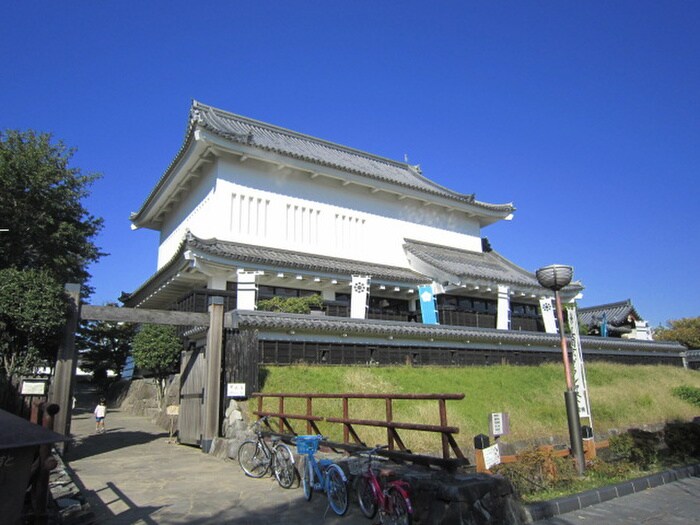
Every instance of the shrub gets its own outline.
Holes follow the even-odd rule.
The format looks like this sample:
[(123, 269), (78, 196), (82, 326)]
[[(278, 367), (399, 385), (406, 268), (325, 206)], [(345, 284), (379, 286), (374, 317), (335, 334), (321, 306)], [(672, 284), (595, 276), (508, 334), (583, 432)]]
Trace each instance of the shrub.
[(509, 479), (519, 494), (523, 495), (555, 488), (567, 488), (577, 477), (577, 471), (573, 458), (564, 458), (556, 456), (551, 448), (536, 448), (526, 450), (518, 454), (518, 461), (514, 463), (501, 464), (493, 468), (493, 472), (501, 475)]
[(688, 402), (695, 406), (700, 407), (700, 388), (684, 385), (672, 389), (672, 394), (676, 397)]
[(645, 470), (655, 463), (658, 457), (658, 450), (660, 443), (660, 437), (658, 434), (637, 429), (630, 429), (627, 433), (616, 436), (610, 437), (610, 447), (611, 451), (618, 460), (625, 460)]
[(303, 297), (289, 297), (285, 298), (277, 296), (269, 299), (259, 301), (257, 305), (258, 310), (265, 311), (292, 313), (308, 314), (312, 308), (319, 308), (323, 306), (323, 300), (321, 296), (317, 294)]
[(691, 457), (697, 458), (700, 457), (700, 424), (695, 423), (675, 422), (666, 424), (664, 431), (664, 441), (667, 446), (671, 456), (682, 460)]

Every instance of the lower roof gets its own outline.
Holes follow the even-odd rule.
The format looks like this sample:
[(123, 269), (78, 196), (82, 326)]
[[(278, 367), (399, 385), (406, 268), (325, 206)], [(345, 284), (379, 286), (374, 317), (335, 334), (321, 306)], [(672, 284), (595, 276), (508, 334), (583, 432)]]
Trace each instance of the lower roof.
[[(440, 282), (439, 276), (450, 275), (455, 282), (450, 284), (477, 282), (493, 285), (505, 285), (542, 296), (552, 294), (539, 285), (534, 274), (521, 268), (494, 251), (475, 252), (406, 239), (404, 246), (406, 253), (421, 261), (420, 270), (361, 261), (214, 239), (202, 239), (188, 232), (172, 259), (135, 291), (122, 294), (120, 300), (127, 306), (167, 309), (190, 290), (206, 287), (207, 277), (197, 269), (194, 261), (198, 259), (234, 272), (239, 269), (272, 272), (296, 272), (350, 281), (353, 275), (370, 275), (373, 283), (413, 288), (436, 281)], [(573, 296), (582, 289), (581, 283), (575, 282), (564, 289)]]

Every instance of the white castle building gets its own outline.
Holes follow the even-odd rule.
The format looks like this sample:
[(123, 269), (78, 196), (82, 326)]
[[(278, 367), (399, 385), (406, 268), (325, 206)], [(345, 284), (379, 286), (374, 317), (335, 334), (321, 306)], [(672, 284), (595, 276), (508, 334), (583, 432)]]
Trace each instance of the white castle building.
[[(193, 101), (183, 145), (139, 210), (130, 216), (134, 227), (159, 231), (158, 270), (142, 286), (120, 298), (129, 307), (206, 311), (209, 296), (224, 296), (226, 311), (233, 311), (235, 327), (257, 331), (262, 361), (292, 361), (355, 362), (375, 359), (377, 355), (388, 362), (404, 360), (401, 348), (421, 348), (411, 354), (421, 362), (462, 364), (487, 361), (491, 355), (509, 351), (507, 359), (525, 363), (524, 353), (557, 356), (558, 344), (550, 292), (539, 285), (533, 272), (524, 270), (492, 249), (481, 231), (496, 222), (512, 218), (514, 205), (486, 203), (436, 184), (423, 175), (420, 168), (234, 114)], [(293, 297), (320, 293), (324, 301), (323, 315), (298, 316), (256, 311), (258, 301), (276, 296)], [(625, 340), (605, 341), (596, 337), (595, 349), (620, 356), (658, 348), (625, 347)], [(564, 302), (573, 300), (584, 287), (575, 281), (561, 291)], [(437, 309), (437, 325), (431, 318)]]

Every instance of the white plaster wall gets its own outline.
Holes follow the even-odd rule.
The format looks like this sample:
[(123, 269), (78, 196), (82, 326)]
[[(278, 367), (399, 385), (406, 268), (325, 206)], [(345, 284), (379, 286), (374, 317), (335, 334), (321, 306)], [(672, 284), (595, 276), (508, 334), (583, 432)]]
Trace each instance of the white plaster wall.
[(216, 166), (212, 165), (202, 170), (202, 174), (183, 196), (179, 204), (168, 214), (160, 232), (160, 243), (158, 253), (158, 265), (159, 269), (171, 259), (176, 252), (188, 229), (197, 236), (204, 239), (212, 237), (210, 223), (216, 222), (213, 218), (217, 216), (215, 193), (216, 183)]
[(171, 259), (188, 229), (199, 238), (212, 238), (359, 260), (402, 267), (409, 266), (402, 246), (405, 238), (481, 252), (480, 228), (477, 221), (459, 212), (451, 212), (436, 206), (427, 206), (408, 198), (401, 200), (395, 195), (384, 192), (372, 193), (370, 189), (352, 184), (345, 186), (339, 181), (320, 176), (313, 179), (307, 174), (252, 160), (241, 163), (235, 159), (218, 158), (202, 175), (168, 216), (161, 230), (158, 264), (159, 268)]
[(309, 175), (259, 162), (230, 160), (218, 162), (216, 190), (208, 205), (206, 231), (196, 235), (235, 241), (405, 267), (407, 262), (402, 246), (406, 238), (477, 251), (481, 251), (480, 228), (476, 221), (459, 212), (450, 212), (435, 206), (424, 206), (412, 199), (399, 200), (397, 196), (383, 192), (372, 193), (368, 188), (352, 185), (343, 186), (341, 182), (321, 176), (312, 179)]

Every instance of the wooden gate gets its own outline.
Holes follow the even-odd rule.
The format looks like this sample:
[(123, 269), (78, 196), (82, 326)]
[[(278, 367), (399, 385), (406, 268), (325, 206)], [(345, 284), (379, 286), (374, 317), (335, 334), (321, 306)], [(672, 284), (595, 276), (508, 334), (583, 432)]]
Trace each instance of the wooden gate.
[(202, 344), (182, 353), (180, 383), (180, 404), (178, 422), (178, 432), (180, 443), (200, 446), (202, 438), (204, 415), (204, 393), (207, 371), (204, 342)]

